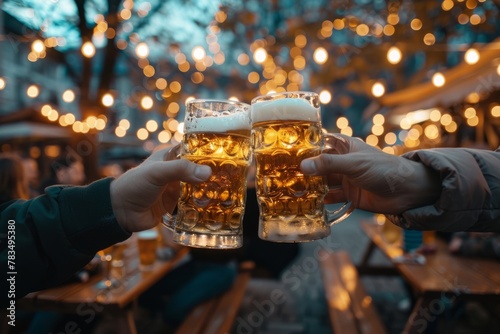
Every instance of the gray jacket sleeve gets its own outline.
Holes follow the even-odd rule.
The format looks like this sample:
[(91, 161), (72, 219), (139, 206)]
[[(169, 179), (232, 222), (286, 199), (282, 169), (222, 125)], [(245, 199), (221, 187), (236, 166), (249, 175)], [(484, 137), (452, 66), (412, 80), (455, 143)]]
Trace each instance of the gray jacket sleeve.
[(500, 148), (494, 151), (458, 148), (439, 148), (409, 152), (403, 156), (411, 160), (418, 161), (438, 172), (442, 183), (442, 190), (441, 195), (437, 202), (432, 205), (408, 210), (399, 217), (389, 217), (394, 223), (408, 229), (450, 231), (479, 231), (500, 232)]

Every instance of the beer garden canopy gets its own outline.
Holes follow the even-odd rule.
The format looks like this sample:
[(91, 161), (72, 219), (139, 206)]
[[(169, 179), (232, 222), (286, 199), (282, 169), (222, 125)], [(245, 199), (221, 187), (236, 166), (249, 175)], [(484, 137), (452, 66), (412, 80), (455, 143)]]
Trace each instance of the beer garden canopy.
[[(288, 90), (306, 90), (320, 93), (325, 129), (360, 137), (390, 153), (399, 153), (407, 149), (444, 145), (448, 137), (463, 138), (462, 134), (492, 147), (498, 144), (500, 46), (499, 2), (495, 0), (445, 0), (441, 1), (373, 0), (332, 1), (322, 0), (296, 1), (235, 0), (231, 1), (129, 0), (2, 0), (0, 6), (0, 122), (9, 125), (9, 132), (2, 132), (2, 150), (10, 149), (9, 136), (31, 138), (37, 126), (26, 128), (27, 119), (12, 116), (27, 108), (37, 109), (36, 122), (58, 127), (70, 136), (95, 136), (117, 144), (127, 142), (149, 151), (159, 145), (179, 142), (182, 136), (184, 104), (190, 98), (229, 98), (247, 102), (257, 95)], [(426, 117), (414, 116), (426, 109)]]

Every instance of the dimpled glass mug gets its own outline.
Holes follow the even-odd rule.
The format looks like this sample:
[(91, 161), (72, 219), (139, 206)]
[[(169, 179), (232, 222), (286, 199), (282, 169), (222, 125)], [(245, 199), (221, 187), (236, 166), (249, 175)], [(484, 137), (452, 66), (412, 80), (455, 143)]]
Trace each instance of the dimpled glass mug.
[(200, 99), (189, 101), (186, 105), (184, 132), (180, 154), (181, 159), (187, 159), (196, 163), (211, 166), (212, 174), (208, 180), (199, 184), (193, 184), (181, 182), (181, 191), (178, 203), (176, 217), (166, 214), (163, 221), (166, 226), (174, 232), (174, 241), (178, 243), (193, 247), (206, 248), (237, 248), (242, 246), (242, 224), (246, 194), (246, 176), (251, 157), (250, 138), (251, 123), (250, 118), (250, 105), (236, 101), (224, 100), (207, 100)]
[(300, 169), (301, 160), (319, 155), (323, 151), (325, 141), (322, 129), (318, 94), (309, 92), (283, 92), (254, 98), (251, 103), (252, 133), (252, 144), (256, 167), (256, 189), (260, 212), (259, 219), (259, 238), (275, 242), (304, 242), (328, 237), (332, 225), (348, 217), (354, 208), (351, 202), (343, 203), (338, 209), (331, 211), (325, 209), (324, 198), (330, 190), (324, 177), (320, 176), (305, 176)]

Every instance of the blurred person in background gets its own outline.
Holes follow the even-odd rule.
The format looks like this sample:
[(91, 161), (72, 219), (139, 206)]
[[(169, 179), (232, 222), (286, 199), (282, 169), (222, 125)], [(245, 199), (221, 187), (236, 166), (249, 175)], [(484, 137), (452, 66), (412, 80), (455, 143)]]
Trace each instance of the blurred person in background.
[(24, 173), (24, 169), (20, 157), (8, 154), (0, 154), (0, 204), (17, 199), (29, 199), (29, 192)]
[(37, 196), (40, 194), (39, 189), (39, 169), (37, 161), (31, 157), (23, 154), (22, 159), (22, 163), (24, 170), (25, 177), (25, 181), (27, 184), (29, 192), (29, 197), (32, 198)]
[(73, 185), (83, 185), (86, 178), (82, 161), (80, 157), (70, 153), (65, 153), (51, 163), (50, 170), (50, 176), (42, 182), (40, 189), (40, 193), (43, 193), (45, 189), (50, 186), (58, 184)]

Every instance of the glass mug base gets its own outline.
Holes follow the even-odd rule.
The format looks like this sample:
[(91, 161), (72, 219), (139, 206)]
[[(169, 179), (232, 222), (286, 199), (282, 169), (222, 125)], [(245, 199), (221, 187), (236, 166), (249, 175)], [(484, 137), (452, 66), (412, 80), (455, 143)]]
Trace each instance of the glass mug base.
[(268, 241), (284, 243), (292, 243), (307, 242), (324, 238), (330, 235), (330, 227), (325, 224), (323, 219), (312, 219), (305, 217), (300, 218), (296, 218), (292, 221), (288, 221), (278, 218), (264, 220), (260, 218), (259, 225), (259, 238)]
[(243, 243), (243, 239), (241, 235), (218, 235), (199, 233), (193, 233), (182, 231), (176, 231), (173, 239), (176, 243), (191, 247), (200, 248), (227, 249), (231, 249), (238, 248), (242, 247)]

